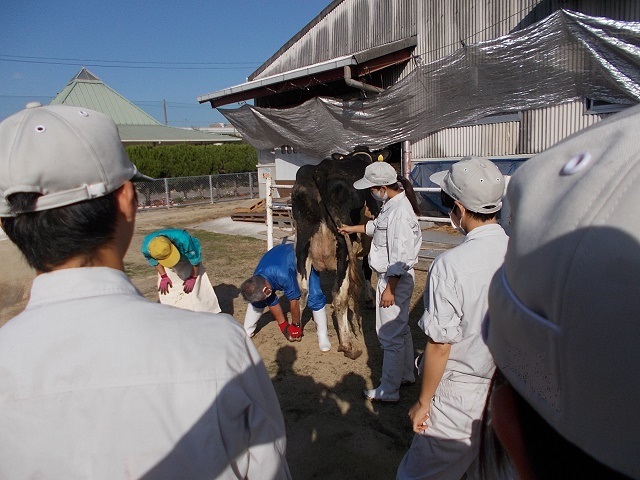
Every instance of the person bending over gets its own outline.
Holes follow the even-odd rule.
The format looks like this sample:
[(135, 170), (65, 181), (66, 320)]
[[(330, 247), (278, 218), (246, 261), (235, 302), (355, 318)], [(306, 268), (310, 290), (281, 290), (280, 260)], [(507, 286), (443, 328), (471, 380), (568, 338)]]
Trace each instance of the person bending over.
[[(295, 251), (292, 244), (282, 244), (274, 247), (264, 254), (260, 260), (252, 276), (243, 282), (240, 289), (244, 299), (250, 303), (247, 307), (244, 324), (244, 328), (248, 335), (253, 336), (258, 322), (266, 306), (277, 321), (280, 329), (289, 341), (300, 341), (303, 334), (301, 323), (301, 310), (299, 301), (301, 294), (297, 278)], [(329, 351), (331, 346), (328, 334), (326, 307), (326, 297), (322, 291), (319, 276), (312, 267), (309, 278), (309, 287), (308, 306), (311, 308), (317, 331), (319, 349), (323, 352)], [(284, 296), (289, 300), (292, 323), (288, 322), (283, 311), (276, 292), (282, 291)]]
[(221, 309), (215, 292), (203, 265), (201, 248), (199, 240), (182, 229), (162, 229), (151, 233), (144, 238), (141, 246), (141, 250), (149, 265), (155, 267), (158, 273), (159, 302), (190, 310), (214, 313), (220, 313)]

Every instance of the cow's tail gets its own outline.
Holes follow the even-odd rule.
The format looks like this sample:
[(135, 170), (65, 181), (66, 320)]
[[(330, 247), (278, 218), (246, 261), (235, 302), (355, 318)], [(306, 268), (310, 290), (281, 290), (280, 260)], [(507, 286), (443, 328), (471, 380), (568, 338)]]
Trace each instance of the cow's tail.
[(352, 308), (358, 323), (358, 329), (361, 330), (361, 317), (359, 300), (363, 282), (362, 274), (357, 262), (357, 255), (354, 249), (353, 243), (349, 237), (349, 235), (345, 235), (344, 237), (347, 243), (348, 258), (349, 264), (349, 297), (353, 303)]
[[(357, 322), (358, 329), (362, 331), (360, 307), (358, 299), (359, 299), (363, 283), (363, 279), (361, 274), (361, 270), (358, 266), (357, 261), (357, 253), (354, 248), (353, 244), (348, 233), (342, 237), (346, 240), (349, 266), (348, 270), (349, 274), (349, 283), (348, 294), (349, 298), (352, 303), (352, 309)], [(324, 208), (335, 229), (334, 235), (340, 235), (338, 231), (342, 224), (339, 217), (334, 216), (327, 206), (325, 202), (320, 202)]]

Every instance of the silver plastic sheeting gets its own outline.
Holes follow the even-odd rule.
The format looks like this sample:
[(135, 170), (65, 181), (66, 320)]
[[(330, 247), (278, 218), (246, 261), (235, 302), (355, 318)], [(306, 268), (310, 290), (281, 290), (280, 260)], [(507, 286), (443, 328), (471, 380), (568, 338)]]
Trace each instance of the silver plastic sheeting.
[(301, 152), (321, 159), (335, 152), (349, 152), (359, 144), (378, 149), (405, 140), (417, 140), (441, 129), (468, 123), (493, 114), (545, 107), (586, 97), (603, 101), (634, 104), (640, 101), (640, 23), (616, 21), (560, 9), (540, 22), (518, 32), (489, 41), (467, 46), (451, 55), (432, 63), (419, 66), (401, 81), (373, 98), (353, 101), (318, 96), (298, 106), (285, 109), (271, 109), (244, 105), (239, 109), (218, 109), (251, 145), (259, 149), (271, 149), (284, 144), (294, 146)]

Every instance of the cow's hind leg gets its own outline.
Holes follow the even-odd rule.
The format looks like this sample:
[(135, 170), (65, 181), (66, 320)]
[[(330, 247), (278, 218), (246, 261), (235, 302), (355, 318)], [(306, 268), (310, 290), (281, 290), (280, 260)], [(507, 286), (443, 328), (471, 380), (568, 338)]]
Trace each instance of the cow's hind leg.
[(355, 360), (362, 354), (362, 351), (356, 343), (349, 320), (349, 276), (346, 271), (343, 275), (343, 279), (337, 291), (334, 291), (333, 300), (333, 309), (338, 325), (339, 337), (340, 343), (338, 349), (348, 358)]
[(307, 257), (305, 264), (305, 269), (306, 275), (304, 276), (298, 272), (297, 276), (299, 287), (301, 292), (301, 296), (299, 300), (301, 314), (306, 307), (308, 299), (309, 289), (309, 276), (311, 272), (311, 268), (312, 264), (310, 257)]
[(298, 219), (294, 221), (296, 232), (296, 238), (294, 246), (296, 261), (297, 280), (301, 293), (300, 303), (302, 312), (306, 306), (308, 294), (308, 280), (310, 272), (311, 263), (310, 252), (310, 244), (314, 229), (312, 225), (301, 221)]

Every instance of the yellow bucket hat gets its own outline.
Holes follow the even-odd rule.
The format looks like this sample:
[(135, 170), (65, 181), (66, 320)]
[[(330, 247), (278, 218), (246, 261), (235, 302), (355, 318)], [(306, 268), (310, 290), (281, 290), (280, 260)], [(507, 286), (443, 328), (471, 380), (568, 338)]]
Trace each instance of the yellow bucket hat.
[(179, 251), (167, 237), (163, 236), (158, 236), (151, 240), (148, 247), (150, 255), (160, 263), (163, 267), (171, 268), (179, 262), (181, 256)]

